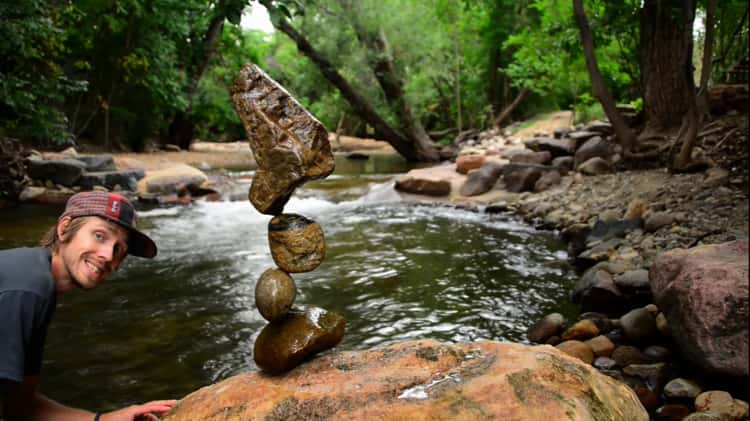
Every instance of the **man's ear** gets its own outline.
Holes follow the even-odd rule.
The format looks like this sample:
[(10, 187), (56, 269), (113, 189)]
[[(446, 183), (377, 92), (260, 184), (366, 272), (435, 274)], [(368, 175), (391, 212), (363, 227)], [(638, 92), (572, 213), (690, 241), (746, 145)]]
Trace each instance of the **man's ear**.
[(56, 229), (56, 234), (58, 238), (59, 241), (62, 242), (64, 234), (67, 230), (67, 228), (70, 223), (72, 219), (73, 218), (69, 216), (65, 216), (59, 220)]

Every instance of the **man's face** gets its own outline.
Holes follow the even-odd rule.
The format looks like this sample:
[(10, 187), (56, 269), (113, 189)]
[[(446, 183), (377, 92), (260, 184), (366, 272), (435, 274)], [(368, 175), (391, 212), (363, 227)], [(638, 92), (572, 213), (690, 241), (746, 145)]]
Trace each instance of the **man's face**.
[(120, 226), (103, 218), (92, 217), (87, 219), (70, 241), (60, 245), (60, 253), (64, 267), (72, 282), (80, 288), (85, 289), (91, 289), (103, 282), (117, 269), (127, 254), (127, 242), (128, 234), (126, 230)]

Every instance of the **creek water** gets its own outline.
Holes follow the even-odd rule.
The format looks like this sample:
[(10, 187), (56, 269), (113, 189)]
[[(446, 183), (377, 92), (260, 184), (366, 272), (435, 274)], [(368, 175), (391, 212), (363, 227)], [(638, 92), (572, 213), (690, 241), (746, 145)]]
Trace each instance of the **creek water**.
[[(556, 311), (575, 318), (576, 309), (567, 300), (575, 281), (574, 273), (565, 271), (565, 247), (552, 233), (537, 231), (508, 214), (489, 214), (443, 206), (410, 204), (393, 201), (392, 173), (408, 169), (402, 161), (374, 156), (367, 161), (339, 161), (336, 173), (327, 180), (309, 183), (291, 199), (284, 211), (304, 215), (322, 224), (328, 246), (323, 264), (313, 272), (293, 275), (299, 289), (295, 305), (316, 305), (342, 314), (348, 322), (340, 350), (359, 350), (409, 340), (426, 338), (447, 341), (506, 340), (525, 342), (525, 330), (543, 315)], [(48, 337), (41, 390), (62, 403), (103, 411), (151, 399), (179, 398), (200, 387), (246, 370), (257, 370), (252, 359), (253, 341), (265, 323), (254, 305), (254, 283), (263, 271), (273, 266), (266, 237), (269, 217), (258, 213), (248, 202), (200, 202), (184, 207), (142, 210), (139, 225), (157, 241), (160, 254), (153, 260), (129, 258), (107, 284), (88, 292), (74, 291), (61, 297)], [(61, 211), (47, 207), (25, 206), (0, 212), (0, 249), (34, 244)]]

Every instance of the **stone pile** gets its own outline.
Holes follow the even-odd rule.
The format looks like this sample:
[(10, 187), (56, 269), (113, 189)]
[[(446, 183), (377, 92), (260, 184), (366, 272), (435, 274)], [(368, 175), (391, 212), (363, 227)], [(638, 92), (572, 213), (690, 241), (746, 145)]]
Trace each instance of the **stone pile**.
[(579, 320), (567, 326), (563, 315), (555, 313), (546, 316), (529, 329), (527, 336), (530, 341), (549, 344), (595, 367), (601, 372), (629, 385), (655, 420), (747, 420), (749, 404), (726, 391), (716, 389), (725, 384), (741, 393), (748, 377), (748, 241), (734, 241), (728, 243), (673, 250), (660, 254), (649, 268), (632, 269), (618, 262), (601, 262), (586, 271), (576, 287), (574, 297), (585, 312), (579, 316)]
[(290, 274), (313, 271), (324, 260), (326, 248), (323, 231), (319, 224), (301, 215), (283, 213), (284, 207), (296, 188), (309, 180), (323, 178), (333, 172), (335, 162), (328, 141), (327, 133), (322, 124), (306, 111), (294, 98), (257, 66), (250, 64), (243, 67), (232, 86), (232, 95), (235, 107), (245, 127), (258, 167), (249, 192), (249, 200), (259, 212), (275, 216), (269, 221), (268, 238), (272, 257), (277, 267), (266, 270), (256, 284), (255, 293), (256, 306), (263, 317), (269, 321), (256, 340), (254, 348), (254, 359), (259, 368), (270, 374), (279, 374), (292, 369), (312, 355), (337, 345), (343, 337), (345, 321), (341, 316), (317, 307), (292, 309), (296, 294), (296, 285)]

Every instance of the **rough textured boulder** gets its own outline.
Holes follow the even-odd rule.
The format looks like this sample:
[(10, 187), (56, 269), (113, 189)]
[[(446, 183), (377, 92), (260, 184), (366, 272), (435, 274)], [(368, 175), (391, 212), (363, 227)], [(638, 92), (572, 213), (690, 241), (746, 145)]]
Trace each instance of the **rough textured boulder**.
[(235, 108), (243, 123), (258, 167), (250, 189), (249, 198), (251, 202), (260, 212), (275, 215), (280, 214), (295, 188), (309, 180), (323, 178), (333, 172), (335, 164), (325, 127), (302, 107), (287, 91), (267, 75), (258, 67), (252, 64), (244, 65), (232, 86), (231, 91)]
[(325, 257), (326, 247), (323, 231), (319, 224), (303, 216), (295, 214), (283, 214), (270, 219), (268, 227), (268, 239), (272, 257), (275, 263), (283, 270), (290, 273), (310, 272), (319, 266)]
[(466, 181), (460, 189), (460, 194), (464, 196), (473, 196), (482, 194), (492, 189), (502, 172), (503, 165), (496, 161), (487, 161), (480, 169), (470, 172)]
[(62, 185), (68, 187), (75, 185), (85, 170), (85, 164), (75, 159), (69, 159), (46, 161), (34, 159), (27, 160), (27, 171), (30, 178), (38, 180), (49, 180), (56, 184)]
[(651, 266), (649, 274), (651, 288), (656, 304), (666, 316), (673, 338), (684, 356), (708, 372), (719, 375), (748, 377), (748, 241), (734, 241), (717, 245), (709, 245), (686, 249), (676, 249), (660, 254)]
[(163, 419), (167, 421), (196, 420), (288, 420), (293, 419), (372, 420), (463, 420), (488, 419), (529, 421), (548, 420), (612, 420), (647, 421), (648, 415), (633, 392), (626, 386), (551, 347), (492, 342), (445, 344), (432, 341), (417, 341), (366, 351), (337, 353), (321, 357), (299, 367), (282, 377), (269, 377), (259, 373), (242, 374), (201, 389), (185, 397)]
[(184, 164), (175, 164), (175, 165), (159, 170), (147, 172), (148, 174), (138, 182), (138, 192), (143, 193), (164, 194), (175, 193), (181, 189), (190, 185), (199, 186), (208, 180), (207, 176), (201, 171), (191, 166)]
[(90, 190), (97, 186), (102, 186), (111, 189), (119, 185), (123, 190), (136, 191), (138, 187), (138, 181), (146, 176), (144, 170), (127, 170), (125, 171), (87, 172), (82, 175), (77, 184), (85, 190)]
[(533, 190), (535, 184), (543, 174), (549, 171), (556, 171), (556, 169), (550, 166), (546, 166), (531, 164), (508, 164), (503, 167), (503, 179), (505, 183), (507, 191), (518, 193), (518, 192), (529, 191)]
[(261, 331), (254, 345), (254, 359), (259, 368), (270, 374), (278, 374), (290, 370), (298, 365), (307, 358), (337, 345), (342, 339), (345, 328), (345, 320), (337, 314), (317, 307), (310, 307), (303, 311), (297, 310), (290, 311), (285, 318), (268, 324)]
[(105, 172), (116, 171), (116, 167), (112, 155), (94, 155), (90, 156), (77, 156), (75, 159), (84, 163), (86, 167), (86, 172)]
[(485, 162), (486, 158), (484, 155), (461, 155), (456, 160), (456, 171), (461, 174), (468, 174), (471, 170), (480, 168)]

